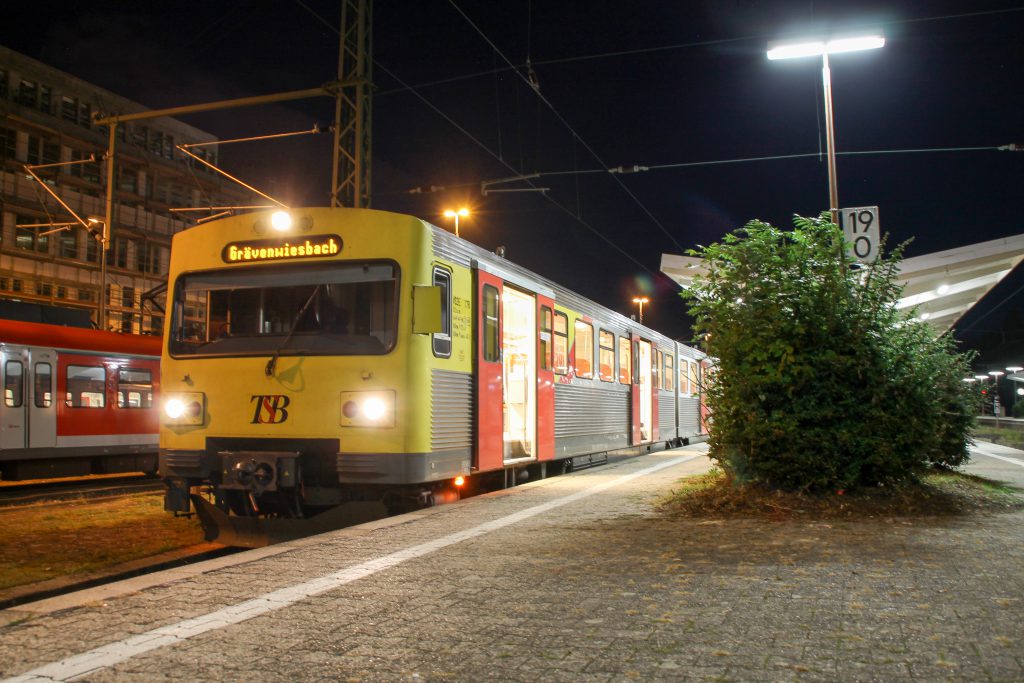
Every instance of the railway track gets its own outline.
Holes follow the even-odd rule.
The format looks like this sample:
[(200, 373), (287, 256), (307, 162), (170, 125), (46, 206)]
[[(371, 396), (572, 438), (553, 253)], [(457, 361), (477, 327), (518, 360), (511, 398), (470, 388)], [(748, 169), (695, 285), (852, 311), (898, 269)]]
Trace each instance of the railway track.
[(58, 578), (36, 584), (30, 584), (9, 589), (0, 594), (0, 610), (11, 608), (37, 601), (51, 598), (102, 585), (234, 554), (246, 549), (226, 547), (215, 544), (205, 543), (152, 558), (144, 558), (134, 562), (100, 571), (76, 579)]
[(115, 477), (90, 477), (78, 479), (41, 480), (11, 483), (0, 483), (0, 508), (36, 504), (54, 503), (91, 498), (114, 497), (161, 490), (164, 486), (156, 476), (141, 474), (131, 475), (119, 475)]

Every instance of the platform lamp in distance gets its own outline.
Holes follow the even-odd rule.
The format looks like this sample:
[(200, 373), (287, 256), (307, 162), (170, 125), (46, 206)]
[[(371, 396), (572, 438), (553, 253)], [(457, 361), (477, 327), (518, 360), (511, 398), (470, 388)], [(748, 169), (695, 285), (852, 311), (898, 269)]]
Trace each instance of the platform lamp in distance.
[(443, 215), (448, 218), (454, 218), (454, 230), (456, 237), (459, 237), (459, 223), (460, 217), (467, 217), (470, 213), (467, 208), (464, 207), (457, 210), (448, 209), (444, 211)]

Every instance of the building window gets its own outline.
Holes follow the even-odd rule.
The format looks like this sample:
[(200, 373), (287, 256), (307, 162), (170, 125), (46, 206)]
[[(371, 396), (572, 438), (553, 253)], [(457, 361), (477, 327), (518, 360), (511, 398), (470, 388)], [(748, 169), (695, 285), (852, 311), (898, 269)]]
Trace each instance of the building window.
[(114, 238), (111, 248), (112, 264), (117, 267), (122, 268), (127, 268), (128, 258), (128, 239)]
[[(21, 227), (15, 227), (15, 247), (22, 250), (31, 251), (42, 253), (48, 253), (49, 249), (49, 235), (39, 235), (35, 228)], [(20, 223), (29, 223), (33, 220), (18, 216), (17, 221)]]
[(7, 128), (0, 127), (0, 157), (5, 158), (15, 158), (16, 154), (16, 131)]
[(68, 298), (68, 289), (64, 286), (57, 286), (56, 293), (57, 298), (62, 299)]
[(137, 253), (137, 263), (139, 272), (157, 274), (160, 268), (160, 250), (159, 245), (152, 243), (139, 243)]
[(19, 361), (8, 361), (4, 367), (4, 399), (6, 407), (21, 407), (23, 403), (23, 394), (24, 376), (22, 363)]
[(20, 83), (17, 101), (20, 104), (29, 107), (36, 108), (38, 100), (38, 86), (36, 82), (22, 79)]
[(100, 244), (99, 240), (91, 233), (87, 236), (86, 247), (86, 261), (94, 263), (98, 263), (99, 260)]
[(451, 356), (452, 349), (451, 322), (452, 315), (451, 306), (451, 273), (443, 268), (435, 267), (433, 271), (433, 285), (441, 288), (441, 313), (442, 331), (432, 335), (432, 344), (433, 354), (438, 357), (447, 358)]
[(593, 378), (594, 335), (592, 325), (577, 319), (574, 324), (575, 340), (575, 375), (580, 378)]
[(71, 122), (77, 122), (77, 116), (78, 104), (77, 99), (66, 96), (61, 96), (61, 116), (62, 118)]
[(77, 234), (71, 229), (59, 233), (58, 239), (60, 256), (64, 258), (74, 259), (78, 258), (78, 253)]
[(40, 85), (39, 110), (47, 114), (52, 114), (52, 90), (50, 86)]
[(599, 330), (599, 376), (602, 381), (611, 382), (615, 380), (615, 355), (614, 334), (605, 330)]
[(90, 302), (94, 300), (93, 294), (92, 290), (80, 288), (77, 293), (77, 297), (79, 301)]
[(65, 403), (67, 407), (80, 408), (105, 408), (105, 389), (106, 373), (104, 367), (92, 366), (68, 365), (67, 370), (67, 387)]
[(632, 383), (632, 356), (631, 352), (632, 348), (631, 340), (627, 337), (619, 337), (619, 382), (627, 385)]
[(118, 371), (117, 407), (131, 409), (152, 407), (153, 388), (152, 375), (151, 371), (147, 369), (137, 369), (127, 368)]
[(134, 314), (126, 311), (121, 313), (120, 318), (120, 332), (126, 334), (133, 334), (133, 324)]
[(53, 290), (52, 284), (48, 283), (41, 283), (38, 293), (43, 296), (52, 296)]
[[(81, 178), (95, 184), (100, 184), (100, 171), (99, 164), (94, 161), (88, 163), (72, 165), (68, 167), (69, 173), (73, 176)], [(71, 150), (71, 161), (79, 161), (89, 159), (91, 155), (79, 150)]]
[(0, 69), (0, 98), (6, 98), (8, 94), (8, 72), (4, 69)]
[(670, 391), (674, 391), (674, 381), (675, 377), (674, 368), (674, 356), (668, 353), (664, 353), (663, 389)]
[(137, 194), (138, 181), (138, 175), (135, 170), (122, 169), (118, 172), (119, 182), (118, 188), (122, 191)]
[(135, 304), (134, 299), (135, 291), (134, 287), (122, 287), (122, 299), (121, 303), (124, 308), (134, 308)]
[(555, 311), (554, 316), (553, 359), (553, 368), (555, 373), (564, 374), (568, 373), (568, 333), (567, 318), (566, 314)]
[(91, 128), (92, 124), (91, 117), (91, 106), (87, 103), (79, 102), (78, 111), (78, 125), (79, 125), (85, 128)]
[(496, 362), (500, 359), (498, 305), (498, 290), (490, 285), (485, 285), (483, 289), (483, 360), (490, 362)]

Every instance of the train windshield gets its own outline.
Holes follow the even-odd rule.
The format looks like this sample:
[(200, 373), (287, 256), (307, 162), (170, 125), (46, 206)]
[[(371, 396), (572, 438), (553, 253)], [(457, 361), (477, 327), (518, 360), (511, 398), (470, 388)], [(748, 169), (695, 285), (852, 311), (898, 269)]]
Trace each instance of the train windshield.
[(249, 268), (182, 274), (175, 285), (169, 350), (175, 356), (322, 355), (362, 355), (387, 353), (395, 345), (397, 322), (398, 266), (388, 262), (346, 263), (317, 266)]

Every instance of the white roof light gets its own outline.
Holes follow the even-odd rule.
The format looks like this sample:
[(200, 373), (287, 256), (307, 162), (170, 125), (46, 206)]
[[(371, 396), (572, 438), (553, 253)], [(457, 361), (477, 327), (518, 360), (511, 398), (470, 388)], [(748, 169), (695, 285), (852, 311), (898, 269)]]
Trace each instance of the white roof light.
[(882, 48), (885, 43), (884, 37), (880, 35), (868, 35), (855, 37), (835, 39), (829, 41), (826, 45), (826, 49), (829, 54)]
[(939, 286), (936, 291), (938, 295), (943, 295), (949, 291), (950, 287), (949, 285), (944, 283)]
[(774, 60), (805, 57), (822, 55), (823, 53), (832, 54), (881, 48), (885, 43), (884, 37), (879, 33), (865, 35), (836, 38), (826, 41), (809, 41), (786, 43), (774, 43), (770, 45), (767, 54), (768, 59)]
[(274, 229), (278, 231), (286, 231), (292, 227), (292, 218), (286, 211), (278, 211), (271, 215), (271, 224)]
[(821, 55), (825, 50), (825, 43), (820, 41), (810, 42), (780, 45), (770, 48), (767, 53), (768, 60), (774, 60), (805, 57)]

